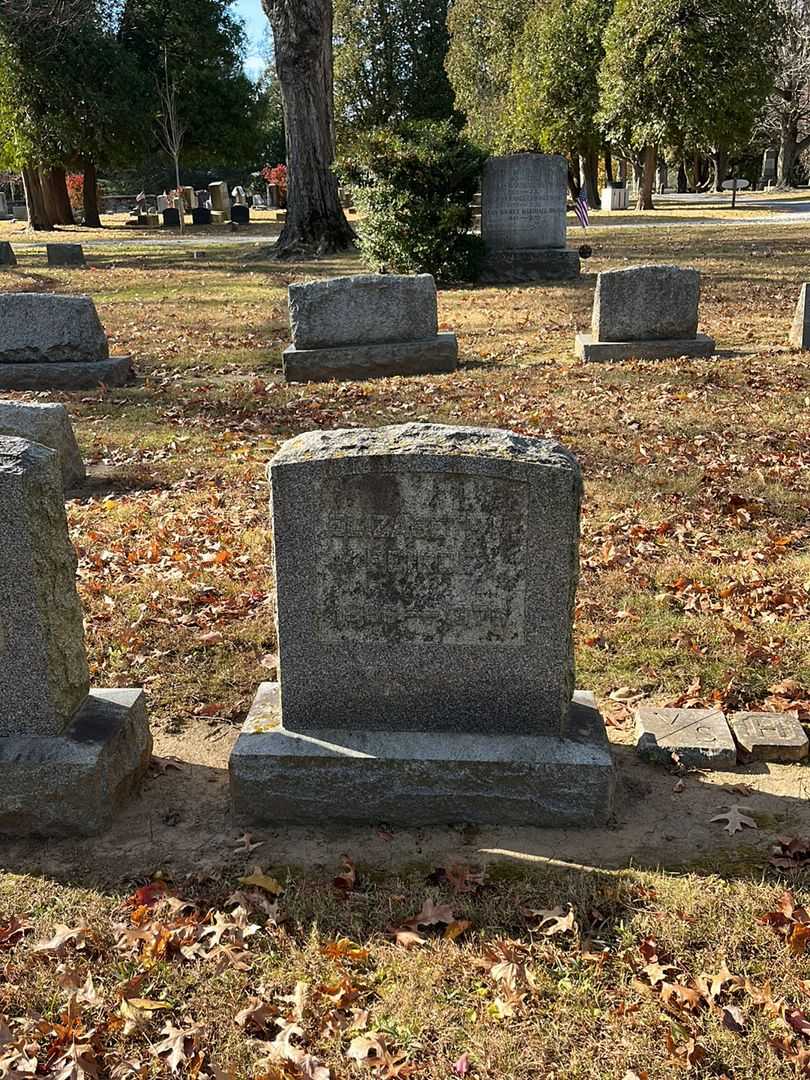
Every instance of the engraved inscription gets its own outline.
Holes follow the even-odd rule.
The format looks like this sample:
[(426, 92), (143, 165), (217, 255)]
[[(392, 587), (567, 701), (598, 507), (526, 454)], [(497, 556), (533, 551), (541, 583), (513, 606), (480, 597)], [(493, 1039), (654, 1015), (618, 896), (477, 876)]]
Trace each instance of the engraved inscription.
[(317, 537), (317, 633), (320, 641), (468, 644), (518, 644), (524, 640), (528, 485), (518, 481), (454, 474), (418, 473), (367, 473), (322, 484), (320, 525)]

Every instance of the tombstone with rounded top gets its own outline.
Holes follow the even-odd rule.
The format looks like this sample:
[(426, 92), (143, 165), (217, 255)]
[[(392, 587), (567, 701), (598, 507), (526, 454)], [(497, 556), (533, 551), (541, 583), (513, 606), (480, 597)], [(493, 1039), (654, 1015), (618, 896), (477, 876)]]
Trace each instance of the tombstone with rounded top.
[(591, 695), (574, 692), (572, 621), (577, 576), (581, 476), (576, 460), (562, 445), (498, 430), (411, 424), (372, 430), (312, 432), (285, 443), (270, 465), (276, 584), (280, 684), (263, 684), (231, 759), (232, 790), (238, 812), (263, 819), (320, 820), (325, 813), (349, 820), (522, 822), (540, 824), (603, 823), (611, 809), (613, 771), (602, 722)]
[(58, 455), (64, 489), (68, 489), (82, 483), (86, 476), (85, 467), (67, 411), (63, 405), (56, 403), (36, 403), (7, 400), (0, 400), (0, 435), (10, 435), (26, 439), (54, 450)]

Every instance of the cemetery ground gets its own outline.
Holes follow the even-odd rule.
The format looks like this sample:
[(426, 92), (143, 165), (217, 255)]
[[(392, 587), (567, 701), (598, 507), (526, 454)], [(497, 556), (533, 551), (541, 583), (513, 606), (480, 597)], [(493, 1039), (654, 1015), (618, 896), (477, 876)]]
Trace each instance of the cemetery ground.
[[(549, 286), (450, 289), (440, 292), (440, 324), (458, 333), (461, 363), (453, 375), (287, 386), (280, 378), (280, 353), (287, 340), (285, 288), (290, 280), (358, 270), (350, 256), (297, 266), (260, 261), (241, 245), (208, 247), (199, 260), (185, 247), (146, 248), (117, 239), (91, 250), (87, 270), (54, 270), (29, 254), (3, 276), (5, 288), (92, 294), (116, 354), (132, 354), (142, 380), (129, 388), (52, 396), (68, 404), (91, 477), (68, 501), (94, 685), (144, 685), (159, 754), (144, 788), (108, 834), (93, 841), (3, 841), (0, 942), (2, 955), (0, 1061), (37, 1058), (59, 1076), (349, 1077), (654, 1078), (678, 1073), (731, 1078), (810, 1076), (810, 916), (805, 911), (810, 828), (807, 765), (744, 765), (729, 773), (667, 771), (637, 760), (629, 713), (635, 702), (792, 710), (810, 722), (810, 363), (785, 345), (800, 282), (810, 278), (808, 227), (781, 220), (760, 225), (588, 230), (594, 253), (580, 282)], [(620, 770), (615, 823), (601, 831), (466, 828), (404, 830), (267, 828), (248, 836), (228, 814), (226, 760), (257, 685), (276, 670), (265, 464), (283, 440), (306, 429), (401, 423), (410, 420), (497, 426), (563, 441), (581, 461), (586, 484), (576, 629), (578, 686), (596, 691)], [(587, 328), (596, 271), (642, 262), (675, 263), (703, 271), (701, 329), (718, 339), (718, 359), (583, 365), (571, 360), (575, 331)]]

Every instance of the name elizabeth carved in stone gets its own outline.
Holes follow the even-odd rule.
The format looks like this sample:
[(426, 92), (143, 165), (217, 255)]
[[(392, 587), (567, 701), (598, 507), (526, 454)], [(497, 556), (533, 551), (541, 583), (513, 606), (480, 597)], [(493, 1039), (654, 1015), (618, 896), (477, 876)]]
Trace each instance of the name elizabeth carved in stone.
[(371, 474), (348, 476), (322, 486), (317, 565), (317, 635), (322, 642), (398, 642), (454, 644), (518, 644), (524, 642), (526, 585), (528, 486), (520, 481), (450, 474), (413, 473), (405, 475)]

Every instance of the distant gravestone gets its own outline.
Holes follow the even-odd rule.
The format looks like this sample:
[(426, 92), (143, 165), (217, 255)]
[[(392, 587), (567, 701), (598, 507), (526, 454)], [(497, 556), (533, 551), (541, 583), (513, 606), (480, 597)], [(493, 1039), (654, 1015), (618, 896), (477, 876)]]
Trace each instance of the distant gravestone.
[(86, 262), (83, 249), (81, 244), (46, 244), (47, 261), (49, 266), (60, 267), (84, 267)]
[(211, 214), (211, 210), (206, 206), (200, 206), (198, 205), (191, 210), (193, 224), (198, 226), (203, 225), (209, 225), (212, 223)]
[(573, 278), (579, 276), (580, 266), (578, 252), (566, 249), (567, 164), (563, 156), (526, 153), (500, 157), (490, 157), (485, 164), (482, 179), (481, 228), (486, 250), (482, 278), (486, 282), (512, 282)]
[(248, 205), (241, 203), (235, 203), (231, 208), (231, 221), (237, 224), (248, 224), (250, 220), (250, 211)]
[(610, 360), (712, 355), (715, 351), (714, 340), (697, 332), (700, 279), (699, 271), (671, 266), (641, 266), (603, 272), (598, 275), (594, 301), (591, 334), (577, 334), (575, 346), (576, 354), (584, 360)]
[(804, 283), (801, 287), (799, 296), (789, 337), (790, 344), (796, 349), (805, 350), (810, 349), (810, 305), (808, 305), (808, 283)]
[(147, 769), (152, 751), (142, 690), (91, 691), (85, 652), (81, 608), (75, 586), (76, 557), (69, 541), (57, 455), (52, 450), (19, 438), (0, 436), (0, 518), (3, 522), (3, 543), (0, 553), (0, 832), (19, 834), (92, 834), (101, 830)]
[(54, 403), (30, 403), (0, 399), (0, 435), (20, 437), (47, 447), (55, 451), (58, 457), (64, 489), (69, 489), (83, 482), (86, 476), (84, 464), (67, 411), (63, 405)]
[(777, 148), (768, 148), (763, 152), (762, 167), (762, 173), (761, 180), (765, 183), (775, 180), (777, 174), (778, 152)]
[(611, 811), (614, 775), (602, 721), (590, 694), (574, 694), (572, 619), (578, 568), (580, 474), (576, 459), (559, 444), (496, 430), (413, 424), (388, 428), (310, 432), (285, 443), (270, 465), (280, 683), (262, 685), (229, 764), (236, 813), (262, 820), (432, 822), (464, 821), (556, 825), (604, 824)]
[(161, 194), (157, 196), (156, 202), (157, 212), (162, 215), (169, 205), (169, 201), (166, 195)]
[(6, 195), (2, 192), (0, 192), (0, 220), (9, 220), (13, 218), (13, 216), (9, 211)]
[(0, 267), (12, 267), (17, 265), (17, 259), (12, 247), (9, 242), (4, 241), (0, 243)]
[(430, 275), (359, 275), (307, 283), (295, 283), (289, 286), (289, 306), (292, 343), (282, 354), (286, 381), (316, 381), (449, 371), (457, 366), (458, 345), (454, 334), (438, 332), (436, 284)]
[(180, 223), (180, 210), (176, 207), (167, 207), (162, 214), (164, 227), (179, 227)]
[(650, 761), (668, 765), (673, 763), (673, 757), (677, 756), (677, 762), (687, 767), (717, 769), (733, 769), (737, 762), (736, 745), (721, 709), (688, 709), (641, 707), (635, 713), (637, 746), (638, 753)]
[(0, 293), (0, 390), (39, 389), (80, 389), (102, 385), (121, 386), (131, 378), (131, 364), (128, 357), (110, 358), (107, 338), (91, 299), (86, 296), (62, 296), (51, 293)]
[(211, 203), (211, 210), (223, 214), (225, 220), (229, 216), (231, 208), (230, 198), (227, 185), (224, 181), (211, 183), (208, 187)]

